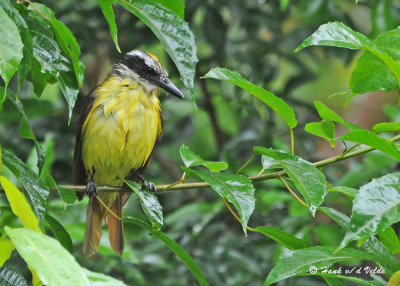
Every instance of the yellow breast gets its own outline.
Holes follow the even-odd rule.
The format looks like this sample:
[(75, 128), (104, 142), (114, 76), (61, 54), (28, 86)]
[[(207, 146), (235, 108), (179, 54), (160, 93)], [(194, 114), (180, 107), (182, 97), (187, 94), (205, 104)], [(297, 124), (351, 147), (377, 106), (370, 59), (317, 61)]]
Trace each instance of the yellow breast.
[(158, 97), (158, 90), (149, 94), (141, 85), (134, 81), (113, 76), (108, 78), (94, 93), (95, 100), (92, 108), (82, 128), (83, 139), (82, 150), (82, 158), (85, 168), (90, 175), (94, 169), (94, 181), (99, 185), (106, 185), (117, 186), (122, 185), (118, 177), (125, 178), (132, 169), (137, 169), (143, 166), (151, 154), (157, 139), (162, 132), (161, 113), (160, 103)]

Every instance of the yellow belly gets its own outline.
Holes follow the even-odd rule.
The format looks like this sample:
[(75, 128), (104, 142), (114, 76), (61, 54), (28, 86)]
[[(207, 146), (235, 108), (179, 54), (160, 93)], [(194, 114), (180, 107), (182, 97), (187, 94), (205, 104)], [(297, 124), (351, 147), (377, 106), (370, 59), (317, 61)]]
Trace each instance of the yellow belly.
[(82, 158), (85, 168), (90, 176), (94, 174), (93, 179), (97, 185), (121, 186), (122, 182), (117, 178), (125, 178), (132, 169), (137, 169), (143, 166), (151, 154), (157, 139), (162, 132), (160, 103), (158, 97), (158, 90), (150, 94), (140, 85), (134, 82), (116, 77), (110, 77), (94, 92), (95, 100), (93, 106), (84, 123), (82, 131), (83, 138), (82, 147)]

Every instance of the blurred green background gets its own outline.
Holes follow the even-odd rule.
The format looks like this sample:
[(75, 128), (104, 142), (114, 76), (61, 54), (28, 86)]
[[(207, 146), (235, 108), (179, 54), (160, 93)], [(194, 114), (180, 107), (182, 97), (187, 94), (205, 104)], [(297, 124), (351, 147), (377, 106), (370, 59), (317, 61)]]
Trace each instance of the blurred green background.
[[(184, 101), (179, 101), (164, 94), (161, 95), (164, 123), (164, 135), (145, 174), (147, 179), (157, 184), (168, 184), (181, 178), (179, 148), (183, 143), (207, 160), (226, 160), (234, 172), (252, 155), (252, 147), (257, 145), (285, 150), (289, 149), (289, 131), (282, 120), (258, 100), (227, 82), (199, 79), (213, 67), (225, 67), (237, 71), (252, 82), (276, 94), (294, 108), (299, 124), (294, 131), (296, 154), (314, 162), (340, 153), (346, 148), (339, 143), (334, 151), (328, 143), (305, 132), (304, 124), (320, 119), (313, 106), (313, 100), (320, 100), (335, 110), (347, 120), (369, 129), (375, 122), (400, 119), (400, 113), (396, 107), (397, 94), (380, 92), (355, 96), (345, 108), (347, 97), (336, 93), (348, 91), (350, 74), (360, 53), (338, 48), (311, 48), (294, 54), (295, 48), (322, 24), (331, 21), (340, 21), (372, 38), (376, 35), (398, 26), (400, 17), (400, 1), (375, 0), (354, 2), (349, 0), (248, 1), (230, 0), (185, 0), (185, 18), (195, 35), (199, 60), (195, 82), (196, 111), (189, 97)], [(264, 281), (276, 258), (288, 251), (260, 234), (250, 233), (246, 238), (241, 228), (215, 193), (205, 189), (166, 192), (158, 196), (164, 210), (165, 222), (163, 231), (176, 240), (189, 252), (203, 270), (210, 285), (259, 285)], [(65, 23), (75, 36), (82, 50), (82, 59), (86, 68), (85, 78), (70, 127), (67, 106), (56, 84), (48, 85), (40, 99), (35, 98), (32, 85), (28, 83), (22, 86), (21, 97), (35, 133), (48, 149), (54, 151), (52, 173), (58, 184), (71, 184), (76, 119), (83, 96), (103, 80), (115, 62), (123, 56), (116, 51), (106, 22), (96, 0), (41, 1), (54, 10), (58, 19)], [(89, 260), (81, 255), (81, 243), (83, 238), (86, 200), (66, 206), (55, 192), (51, 198), (48, 211), (64, 225), (74, 240), (74, 252), (80, 264), (94, 271), (109, 274), (131, 285), (196, 285), (195, 280), (182, 262), (159, 241), (135, 225), (126, 225), (126, 249), (122, 257), (113, 253), (109, 246), (105, 229), (100, 251)], [(279, 228), (320, 245), (338, 245), (343, 235), (328, 218), (320, 214), (314, 219), (276, 180), (256, 183), (256, 208), (249, 222), (249, 226), (270, 225)], [(156, 38), (149, 29), (129, 12), (117, 6), (115, 10), (120, 47), (123, 54), (135, 48), (156, 54), (169, 71), (171, 80), (183, 89), (178, 73)], [(398, 167), (393, 160), (381, 153), (372, 153), (366, 156), (330, 166), (324, 170), (331, 185), (357, 186)], [(0, 116), (0, 144), (35, 165), (34, 146), (30, 140), (21, 141), (18, 132), (19, 119), (6, 101)], [(350, 214), (350, 200), (342, 195), (329, 193), (325, 204)], [(314, 276), (283, 280), (278, 285), (325, 285), (322, 279)], [(143, 215), (139, 203), (132, 198), (124, 209), (126, 217), (133, 214)], [(258, 161), (245, 170), (246, 175), (256, 175), (260, 170)], [(12, 217), (3, 216), (0, 224)], [(382, 24), (378, 17), (389, 19)], [(337, 137), (343, 133), (339, 128)]]

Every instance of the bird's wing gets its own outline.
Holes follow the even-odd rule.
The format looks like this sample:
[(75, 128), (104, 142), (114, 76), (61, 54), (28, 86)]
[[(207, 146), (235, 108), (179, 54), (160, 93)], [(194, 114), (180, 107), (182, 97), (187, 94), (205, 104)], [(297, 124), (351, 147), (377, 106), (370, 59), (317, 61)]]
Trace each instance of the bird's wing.
[[(82, 127), (93, 105), (95, 98), (92, 91), (88, 96), (86, 96), (82, 110), (78, 118), (76, 139), (74, 152), (73, 167), (73, 185), (79, 185), (86, 184), (86, 171), (83, 164), (81, 150), (82, 152)], [(77, 194), (78, 199), (81, 200), (84, 194), (82, 191)]]

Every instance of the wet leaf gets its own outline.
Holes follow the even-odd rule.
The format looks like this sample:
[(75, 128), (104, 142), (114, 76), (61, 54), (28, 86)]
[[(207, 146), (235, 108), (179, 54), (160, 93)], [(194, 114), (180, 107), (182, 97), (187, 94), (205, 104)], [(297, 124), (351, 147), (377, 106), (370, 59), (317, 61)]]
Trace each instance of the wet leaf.
[[(53, 77), (57, 79), (60, 88), (68, 104), (69, 112), (69, 120), (72, 115), (72, 110), (76, 101), (79, 89), (79, 85), (74, 72), (74, 67), (67, 58), (62, 55), (58, 43), (54, 40), (54, 36), (52, 32), (52, 29), (49, 23), (48, 24), (31, 17), (25, 19), (31, 33), (34, 45), (34, 49), (33, 51), (35, 59), (41, 66), (40, 70), (41, 74), (32, 77), (33, 83), (36, 84), (36, 88), (37, 92), (41, 92), (44, 86), (49, 79), (47, 75), (47, 72)], [(34, 65), (36, 71), (40, 69)], [(81, 71), (83, 74), (83, 67)]]
[[(379, 256), (385, 259), (385, 263), (381, 263), (386, 267), (389, 267), (394, 270), (400, 268), (400, 263), (396, 259), (389, 251), (382, 242), (375, 237), (376, 236), (372, 236), (363, 242), (361, 247), (368, 253), (373, 254), (371, 255)], [(344, 214), (332, 208), (326, 207), (321, 207), (317, 209), (327, 215), (340, 225), (345, 231), (349, 230), (350, 220), (351, 219)]]
[(0, 183), (4, 190), (8, 201), (13, 212), (21, 221), (24, 227), (32, 229), (36, 231), (41, 232), (41, 230), (39, 226), (39, 222), (35, 214), (32, 210), (21, 191), (16, 188), (13, 183), (6, 178), (0, 175)]
[(70, 236), (61, 223), (59, 222), (53, 217), (48, 214), (46, 214), (45, 219), (56, 238), (66, 250), (68, 250), (72, 255), (73, 253), (73, 246), (72, 241)]
[(197, 166), (201, 165), (207, 168), (212, 172), (219, 172), (228, 168), (228, 166), (226, 162), (218, 162), (203, 160), (200, 156), (191, 151), (187, 146), (183, 145), (180, 148), (180, 153), (182, 160), (184, 163), (186, 167)]
[(229, 201), (236, 209), (241, 220), (242, 227), (244, 232), (247, 233), (247, 226), (249, 218), (253, 211), (255, 206), (254, 188), (250, 179), (244, 176), (224, 173), (210, 173), (194, 170), (184, 167), (181, 168), (189, 174), (194, 174), (204, 181), (210, 184), (211, 188), (219, 195)]
[(378, 236), (380, 240), (386, 247), (386, 248), (390, 250), (391, 254), (395, 254), (400, 253), (400, 243), (396, 233), (392, 227), (388, 227), (387, 229), (378, 234)]
[[(1, 248), (0, 255), (0, 269), (4, 264), (11, 256), (12, 252), (15, 248), (12, 242), (8, 239), (6, 235), (4, 235), (0, 237), (0, 250)], [(1, 281), (1, 273), (0, 275), (0, 283)], [(1, 286), (1, 282), (0, 284)]]
[(261, 233), (282, 245), (287, 248), (291, 250), (293, 250), (311, 247), (312, 245), (308, 242), (304, 240), (298, 238), (289, 233), (288, 233), (277, 228), (266, 226), (259, 226), (254, 229), (254, 231)]
[(83, 268), (83, 270), (90, 283), (89, 285), (98, 286), (126, 286), (126, 284), (121, 281), (114, 278), (110, 276), (99, 273), (93, 272), (87, 269)]
[(16, 109), (21, 119), (20, 120), (19, 133), (22, 138), (33, 140), (35, 147), (38, 159), (37, 165), (39, 170), (39, 172), (41, 172), (45, 159), (45, 153), (44, 153), (40, 144), (37, 140), (37, 139), (30, 125), (29, 120), (25, 112), (24, 107), (22, 104), (22, 101), (16, 99), (16, 97), (10, 90), (7, 95), (7, 99)]
[(229, 82), (245, 90), (256, 97), (270, 107), (282, 117), (286, 122), (291, 129), (295, 128), (297, 124), (296, 118), (292, 108), (288, 106), (286, 102), (272, 93), (258, 86), (253, 84), (248, 81), (238, 73), (224, 68), (214, 68), (201, 78), (211, 78), (219, 80), (224, 80)]
[(397, 88), (397, 82), (396, 78), (390, 69), (385, 63), (369, 51), (365, 51), (357, 60), (356, 67), (353, 72), (350, 79), (350, 89), (355, 93), (362, 94), (368, 92), (372, 92), (381, 90), (390, 91)]
[(302, 44), (296, 48), (295, 53), (307, 47), (318, 45), (319, 46), (330, 46), (346, 48), (351, 49), (361, 49), (367, 46), (371, 45), (371, 41), (366, 37), (364, 35), (353, 30), (349, 27), (340, 22), (333, 22), (321, 25), (311, 36), (304, 40)]
[(23, 57), (23, 43), (17, 27), (13, 20), (9, 17), (5, 11), (0, 6), (0, 38), (5, 40), (0, 41), (0, 77), (4, 80), (5, 86), (4, 92), (0, 95), (0, 110), (1, 110), (3, 101), (4, 101), (7, 89), (8, 84), (11, 79), (17, 70)]
[(400, 221), (400, 174), (389, 174), (377, 179), (374, 179), (369, 183), (361, 187), (353, 202), (353, 207), (350, 225), (348, 230), (339, 247), (344, 247), (353, 240), (357, 240), (368, 237), (381, 232), (394, 223)]
[(5, 226), (5, 231), (12, 241), (18, 252), (31, 268), (34, 269), (41, 281), (46, 285), (89, 285), (89, 282), (84, 272), (75, 259), (68, 251), (64, 249), (58, 241), (41, 233), (25, 228), (17, 228), (13, 229)]
[(400, 152), (397, 148), (394, 142), (388, 140), (378, 136), (372, 132), (365, 130), (355, 130), (351, 131), (338, 139), (342, 140), (360, 143), (367, 145), (383, 152), (400, 161)]
[(112, 5), (115, 4), (116, 0), (99, 0), (100, 6), (103, 14), (109, 26), (111, 36), (115, 44), (116, 48), (118, 52), (121, 52), (118, 44), (118, 40), (117, 27), (115, 21), (115, 17)]
[(196, 47), (194, 40), (194, 36), (186, 22), (170, 10), (153, 0), (116, 0), (120, 4), (136, 16), (145, 24), (149, 27), (160, 41), (162, 45), (175, 64), (182, 78), (184, 84), (191, 94), (194, 103), (194, 99), (193, 90), (194, 86), (193, 82), (195, 74), (195, 67), (197, 62)]
[(22, 187), (25, 191), (24, 193), (25, 197), (29, 197), (31, 205), (39, 221), (42, 225), (47, 204), (47, 198), (50, 192), (48, 188), (45, 183), (41, 180), (39, 176), (28, 167), (17, 157), (7, 150), (3, 149), (2, 152), (2, 157), (3, 163), (7, 166), (18, 179)]
[(323, 201), (328, 189), (326, 184), (325, 175), (311, 163), (299, 157), (284, 152), (279, 150), (269, 149), (258, 147), (254, 147), (254, 153), (257, 154), (267, 156), (272, 158), (279, 162), (281, 168), (283, 168), (298, 190), (303, 196), (309, 207), (310, 212), (314, 217), (317, 208)]
[(335, 126), (333, 122), (329, 120), (322, 120), (324, 121), (317, 122), (313, 122), (306, 124), (305, 129), (305, 131), (309, 133), (320, 137), (326, 139), (330, 143), (332, 148), (335, 148)]
[(371, 260), (379, 262), (383, 259), (356, 249), (343, 249), (334, 255), (333, 252), (335, 248), (330, 246), (322, 247), (319, 246), (295, 250), (290, 256), (281, 258), (269, 274), (263, 285), (270, 285), (275, 282), (295, 276), (308, 275), (310, 270), (310, 267), (313, 266), (318, 270), (320, 275), (323, 267), (329, 267), (335, 263), (350, 263), (359, 260)]
[(181, 0), (156, 0), (165, 7), (171, 10), (172, 11), (181, 18), (184, 19), (184, 11), (185, 5), (183, 1)]
[(68, 28), (60, 21), (56, 19), (54, 11), (42, 4), (38, 3), (30, 4), (29, 8), (33, 13), (37, 13), (36, 10), (37, 9), (43, 14), (38, 16), (44, 15), (46, 20), (49, 22), (56, 37), (59, 46), (66, 56), (71, 60), (78, 84), (78, 88), (82, 84), (84, 75), (84, 67), (79, 58), (81, 52), (78, 44), (74, 36)]
[(156, 196), (147, 189), (141, 189), (141, 185), (135, 182), (128, 180), (123, 180), (132, 190), (136, 195), (138, 199), (141, 204), (143, 210), (149, 219), (152, 225), (155, 229), (159, 229), (163, 224), (163, 220), (162, 207), (159, 202)]
[(335, 112), (327, 106), (321, 102), (319, 101), (314, 101), (314, 104), (316, 108), (318, 113), (322, 119), (331, 121), (336, 122), (346, 127), (350, 130), (358, 130), (363, 128), (348, 122), (344, 120)]
[(32, 39), (25, 21), (20, 14), (19, 11), (14, 8), (9, 1), (0, 1), (0, 6), (9, 17), (13, 20), (19, 31), (23, 45), (23, 57), (17, 70), (18, 74), (18, 92), (20, 89), (20, 87), (23, 81), (29, 72), (33, 55), (33, 44)]
[(375, 124), (372, 129), (374, 133), (387, 132), (393, 132), (400, 131), (400, 123), (398, 122), (394, 122), (386, 123), (388, 122), (384, 122), (376, 124)]

